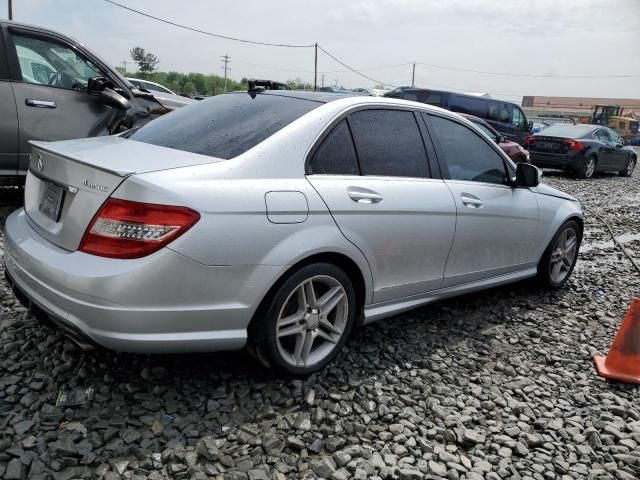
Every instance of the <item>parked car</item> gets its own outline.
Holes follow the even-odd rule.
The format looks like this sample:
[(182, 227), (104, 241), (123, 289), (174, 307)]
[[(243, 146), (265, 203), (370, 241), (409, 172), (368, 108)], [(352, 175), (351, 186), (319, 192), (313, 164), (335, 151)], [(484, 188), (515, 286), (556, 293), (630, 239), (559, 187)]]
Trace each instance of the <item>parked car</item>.
[(105, 61), (74, 39), (50, 30), (10, 21), (0, 21), (0, 184), (23, 184), (31, 150), (30, 140), (56, 140), (103, 135), (120, 132), (134, 125), (139, 125), (168, 111), (148, 93), (133, 90), (127, 81)]
[(159, 103), (172, 110), (195, 103), (194, 99), (177, 94), (171, 90), (157, 83), (141, 79), (127, 77), (128, 82), (134, 87), (140, 90), (146, 91), (152, 94)]
[(500, 100), (479, 96), (411, 87), (399, 87), (383, 95), (386, 97), (397, 98), (425, 103), (456, 112), (470, 114), (487, 121), (495, 130), (504, 135), (511, 141), (522, 144), (525, 138), (532, 131), (532, 122), (528, 121), (522, 109), (516, 104)]
[(513, 164), (497, 145), (460, 116), (429, 106), (394, 99), (289, 91), (232, 93), (207, 99), (119, 136), (56, 142), (35, 142), (26, 186), (24, 208), (12, 213), (5, 222), (5, 272), (18, 297), (39, 318), (59, 324), (82, 343), (135, 352), (184, 352), (250, 348), (263, 363), (294, 374), (306, 374), (325, 366), (339, 352), (354, 326), (371, 322), (441, 299), (536, 276), (546, 285), (558, 289), (568, 280), (577, 258), (583, 223), (580, 204), (571, 196), (539, 183), (539, 169), (525, 163)]
[(631, 176), (637, 162), (637, 154), (632, 147), (626, 146), (624, 141), (612, 130), (607, 127), (597, 125), (581, 124), (576, 125), (566, 124), (555, 124), (540, 132), (530, 136), (525, 141), (525, 148), (529, 150), (531, 163), (538, 166), (565, 170), (570, 172), (578, 178), (591, 178), (595, 172), (617, 171), (622, 176)]
[(513, 161), (517, 163), (522, 162), (529, 162), (529, 152), (520, 145), (520, 144), (507, 140), (505, 136), (500, 134), (485, 121), (472, 115), (460, 113), (460, 115), (466, 118), (492, 139), (509, 157)]

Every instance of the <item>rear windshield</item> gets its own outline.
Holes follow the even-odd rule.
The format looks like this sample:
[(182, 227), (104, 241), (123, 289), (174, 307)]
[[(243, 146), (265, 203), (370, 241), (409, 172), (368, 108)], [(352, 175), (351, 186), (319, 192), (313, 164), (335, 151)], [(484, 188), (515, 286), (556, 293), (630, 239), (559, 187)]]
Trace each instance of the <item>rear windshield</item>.
[(301, 116), (322, 105), (320, 102), (269, 94), (259, 94), (251, 96), (247, 93), (235, 93), (216, 96), (177, 110), (169, 114), (154, 120), (141, 128), (123, 136), (132, 140), (224, 159), (229, 159), (237, 156), (252, 148)]
[(593, 125), (581, 125), (561, 124), (557, 124), (548, 127), (538, 133), (541, 136), (549, 136), (573, 138), (579, 138), (587, 136), (590, 136), (594, 129)]

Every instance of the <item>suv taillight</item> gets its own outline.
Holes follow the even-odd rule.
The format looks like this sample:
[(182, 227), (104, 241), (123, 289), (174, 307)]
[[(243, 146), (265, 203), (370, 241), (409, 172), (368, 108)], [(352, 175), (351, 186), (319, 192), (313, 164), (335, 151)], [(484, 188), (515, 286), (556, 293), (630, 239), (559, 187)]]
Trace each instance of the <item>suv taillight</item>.
[(182, 235), (200, 219), (200, 213), (186, 207), (152, 204), (109, 198), (95, 216), (86, 231), (80, 245), (79, 250), (89, 254), (114, 258), (129, 259), (142, 257), (150, 254), (158, 250)]

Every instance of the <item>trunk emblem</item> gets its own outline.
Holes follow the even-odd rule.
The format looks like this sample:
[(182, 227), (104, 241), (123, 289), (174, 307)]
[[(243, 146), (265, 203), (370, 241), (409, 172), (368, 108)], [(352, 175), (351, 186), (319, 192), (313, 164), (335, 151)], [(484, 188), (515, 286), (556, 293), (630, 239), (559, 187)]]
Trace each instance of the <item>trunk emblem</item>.
[(83, 180), (83, 185), (89, 188), (99, 190), (97, 191), (104, 192), (104, 193), (108, 192), (108, 187), (104, 185), (97, 184), (88, 180), (88, 179)]
[(42, 155), (39, 153), (37, 157), (37, 167), (38, 171), (42, 172), (44, 168), (44, 163)]

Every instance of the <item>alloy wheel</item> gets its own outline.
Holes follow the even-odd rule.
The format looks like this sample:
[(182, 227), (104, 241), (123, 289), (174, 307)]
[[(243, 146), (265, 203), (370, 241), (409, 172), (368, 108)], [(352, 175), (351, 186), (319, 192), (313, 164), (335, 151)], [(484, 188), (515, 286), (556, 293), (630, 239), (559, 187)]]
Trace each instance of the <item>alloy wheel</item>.
[(594, 174), (595, 170), (596, 163), (594, 158), (592, 157), (591, 157), (587, 159), (587, 162), (585, 166), (585, 176), (586, 178), (590, 178)]
[(574, 229), (570, 228), (566, 228), (558, 237), (551, 254), (550, 259), (550, 264), (549, 273), (552, 281), (559, 284), (564, 281), (570, 272), (576, 258), (578, 241), (577, 235)]
[(631, 176), (634, 170), (635, 166), (635, 162), (634, 160), (630, 160), (627, 165), (626, 171), (626, 175), (629, 176)]
[(318, 363), (327, 357), (334, 349), (342, 337), (348, 322), (349, 314), (349, 306), (348, 297), (344, 287), (338, 280), (331, 276), (325, 275), (317, 275), (303, 281), (289, 294), (280, 311), (276, 324), (277, 346), (282, 359), (292, 366), (301, 367)]

